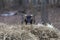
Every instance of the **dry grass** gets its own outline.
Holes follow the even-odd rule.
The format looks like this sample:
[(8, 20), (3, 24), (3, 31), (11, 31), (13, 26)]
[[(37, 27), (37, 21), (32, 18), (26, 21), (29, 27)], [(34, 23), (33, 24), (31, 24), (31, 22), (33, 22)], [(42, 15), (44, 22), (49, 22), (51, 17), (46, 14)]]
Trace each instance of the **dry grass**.
[(38, 27), (38, 25), (9, 25), (2, 23), (0, 23), (0, 40), (58, 40), (59, 39), (60, 40), (60, 33), (58, 29), (54, 28), (46, 27), (48, 26), (44, 25)]

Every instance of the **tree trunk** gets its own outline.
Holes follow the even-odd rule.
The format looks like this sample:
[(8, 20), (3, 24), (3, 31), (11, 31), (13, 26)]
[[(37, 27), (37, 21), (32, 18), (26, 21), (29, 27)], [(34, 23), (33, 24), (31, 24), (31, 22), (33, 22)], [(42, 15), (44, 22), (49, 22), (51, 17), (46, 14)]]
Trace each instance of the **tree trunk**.
[(4, 8), (5, 7), (4, 4), (4, 0), (0, 0), (0, 10)]
[(42, 23), (43, 24), (49, 23), (48, 18), (47, 6), (47, 1), (46, 0), (42, 0), (41, 3), (41, 17), (42, 21), (41, 19)]

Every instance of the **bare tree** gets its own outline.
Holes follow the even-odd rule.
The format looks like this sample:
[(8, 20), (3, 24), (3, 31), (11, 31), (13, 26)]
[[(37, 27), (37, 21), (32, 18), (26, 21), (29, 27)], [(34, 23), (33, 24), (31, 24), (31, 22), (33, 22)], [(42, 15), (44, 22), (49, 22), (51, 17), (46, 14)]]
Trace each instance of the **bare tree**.
[(4, 2), (4, 0), (0, 0), (0, 9), (3, 9), (5, 7)]
[(60, 0), (57, 0), (57, 6), (60, 7)]
[(43, 20), (41, 20), (43, 24), (49, 23), (48, 17), (47, 6), (47, 1), (46, 0), (42, 0), (41, 3), (41, 19)]

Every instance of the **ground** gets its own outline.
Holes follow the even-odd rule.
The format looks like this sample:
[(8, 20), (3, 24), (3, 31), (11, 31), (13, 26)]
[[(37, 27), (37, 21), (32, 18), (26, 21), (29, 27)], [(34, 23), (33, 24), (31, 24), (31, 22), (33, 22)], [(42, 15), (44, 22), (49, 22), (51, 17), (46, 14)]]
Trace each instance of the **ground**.
[[(48, 10), (49, 16), (49, 20), (56, 28), (60, 29), (60, 16), (59, 18), (60, 14), (60, 10), (59, 12), (60, 8), (49, 8)], [(12, 16), (4, 17), (0, 16), (0, 22), (10, 24), (21, 24), (22, 19), (21, 21), (21, 15), (14, 15), (16, 16)], [(35, 16), (36, 23), (41, 22), (40, 13), (41, 12), (37, 12), (36, 18)]]
[[(60, 8), (50, 8), (48, 9), (49, 17), (49, 21), (56, 27), (60, 29), (60, 10), (59, 12)], [(6, 17), (4, 17), (0, 16), (0, 22), (10, 24), (17, 24), (21, 23), (22, 19), (21, 18), (21, 14), (19, 15), (12, 16)], [(40, 12), (40, 11), (36, 13), (38, 13), (35, 18), (36, 22), (36, 23), (41, 22), (41, 19), (40, 14), (41, 16)], [(24, 10), (21, 8), (20, 8), (16, 11), (20, 10)], [(36, 19), (37, 19), (37, 20), (36, 21)]]

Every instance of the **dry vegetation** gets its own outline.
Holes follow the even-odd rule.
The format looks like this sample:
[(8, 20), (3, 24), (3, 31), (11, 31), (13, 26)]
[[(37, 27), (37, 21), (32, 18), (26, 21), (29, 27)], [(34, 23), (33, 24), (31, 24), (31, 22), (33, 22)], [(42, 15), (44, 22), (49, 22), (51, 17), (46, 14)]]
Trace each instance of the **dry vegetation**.
[(0, 40), (60, 40), (60, 34), (59, 30), (55, 28), (51, 28), (43, 25), (38, 27), (37, 25), (9, 25), (2, 23), (0, 23)]

